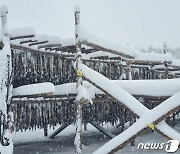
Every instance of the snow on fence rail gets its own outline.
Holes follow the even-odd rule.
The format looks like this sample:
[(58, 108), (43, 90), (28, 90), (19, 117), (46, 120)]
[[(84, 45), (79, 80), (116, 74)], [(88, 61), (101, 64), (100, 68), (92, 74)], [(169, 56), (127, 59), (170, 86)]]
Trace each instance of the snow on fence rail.
[[(91, 34), (82, 28), (80, 28), (79, 32), (80, 36), (79, 38), (85, 46), (85, 50), (83, 49), (83, 53), (89, 53), (88, 55), (84, 54), (83, 57), (85, 59), (100, 57), (114, 58), (121, 57), (125, 59), (126, 60), (131, 60), (131, 62), (135, 64), (137, 63), (144, 64), (149, 62), (149, 64), (162, 64), (163, 62), (167, 62), (171, 63), (170, 65), (178, 67), (180, 66), (180, 60), (173, 58), (171, 54), (169, 53), (164, 54), (148, 53), (143, 53), (139, 50), (135, 48), (131, 47), (105, 40), (92, 34)], [(24, 51), (45, 52), (44, 54), (47, 54), (49, 52), (61, 55), (63, 50), (64, 50), (63, 47), (68, 47), (73, 46), (75, 47), (75, 40), (74, 38), (70, 39), (61, 39), (60, 37), (56, 36), (49, 36), (45, 34), (43, 35), (38, 35), (36, 34), (34, 29), (30, 27), (26, 27), (22, 28), (19, 28), (11, 30), (10, 31), (11, 47), (15, 49), (19, 49)], [(67, 48), (67, 52), (71, 52), (74, 50), (68, 50), (68, 48)], [(2, 46), (2, 43), (0, 39), (0, 46)], [(90, 47), (91, 49), (88, 48)]]
[(55, 92), (55, 88), (53, 84), (49, 82), (45, 82), (47, 83), (30, 84), (30, 85), (21, 86), (17, 88), (14, 88), (13, 91), (13, 96), (25, 96), (32, 95), (47, 94), (53, 94)]
[[(125, 90), (132, 95), (139, 96), (146, 96), (163, 97), (167, 97), (171, 96), (180, 91), (180, 79), (163, 79), (159, 80), (111, 80), (112, 82), (116, 84), (120, 87)], [(68, 84), (56, 85), (55, 86), (55, 91), (54, 95), (61, 95), (76, 94), (76, 84), (74, 83), (66, 83)], [(83, 81), (83, 86), (85, 86), (92, 97), (93, 99), (95, 95), (96, 94), (103, 94), (103, 92), (88, 82), (87, 81)]]

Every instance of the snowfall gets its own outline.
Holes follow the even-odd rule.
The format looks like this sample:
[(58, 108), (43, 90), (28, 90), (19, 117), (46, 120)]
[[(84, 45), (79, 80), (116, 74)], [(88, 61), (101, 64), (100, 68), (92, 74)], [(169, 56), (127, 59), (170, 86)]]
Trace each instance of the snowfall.
[[(153, 123), (158, 121), (158, 124), (155, 127), (161, 132), (170, 138), (180, 141), (180, 118), (176, 116), (176, 126), (173, 128), (164, 121), (159, 121), (159, 119), (174, 109), (180, 106), (180, 94), (180, 79), (148, 80), (110, 80), (104, 76), (79, 62), (78, 67), (82, 73), (84, 78), (89, 81), (83, 81), (82, 85), (76, 89), (76, 83), (70, 83), (59, 85), (55, 85), (49, 82), (29, 85), (25, 85), (20, 87), (14, 88), (12, 93), (14, 97), (20, 96), (25, 98), (29, 95), (40, 95), (47, 94), (60, 95), (77, 94), (76, 100), (83, 98), (87, 99), (89, 103), (92, 104), (96, 94), (107, 94), (123, 104), (140, 118), (129, 128), (129, 123), (124, 124), (126, 129), (122, 132), (120, 128), (106, 123), (102, 124), (102, 127), (108, 131), (116, 135), (113, 139), (110, 139), (90, 124), (87, 125), (87, 130), (83, 130), (82, 134), (83, 152), (85, 154), (107, 154), (125, 142), (133, 136), (134, 136), (149, 125)], [(23, 132), (13, 132), (14, 152), (16, 154), (59, 154), (57, 153), (66, 154), (71, 154), (75, 152), (74, 145), (75, 132), (76, 128), (75, 125), (70, 125), (53, 139), (44, 136), (44, 133), (42, 129), (30, 130)], [(86, 45), (95, 45), (100, 49), (105, 49), (106, 52), (100, 51), (82, 56), (83, 59), (89, 59), (100, 56), (115, 57), (122, 55), (128, 56), (140, 61), (154, 61), (162, 62), (166, 61), (171, 63), (174, 66), (180, 67), (180, 60), (173, 57), (173, 55), (169, 53), (164, 54), (150, 53), (142, 53), (139, 49), (104, 39), (88, 32), (84, 27), (79, 25), (74, 32), (79, 34), (77, 41), (83, 42)], [(135, 153), (166, 153), (165, 146), (162, 150), (148, 149), (138, 149), (138, 143), (164, 143), (164, 146), (168, 144), (166, 139), (161, 136), (156, 132), (149, 129), (149, 130), (139, 136), (135, 140), (135, 146), (127, 145), (122, 149), (117, 152), (126, 154)], [(64, 46), (75, 44), (74, 38), (70, 39), (62, 39), (56, 36), (41, 35), (37, 34), (33, 28), (29, 27), (27, 28), (13, 29), (8, 32), (11, 38), (26, 35), (35, 35), (35, 38), (39, 41), (47, 40), (53, 44), (60, 44)], [(169, 98), (153, 109), (151, 111), (143, 105), (139, 100), (134, 97), (135, 95), (140, 96), (168, 96)], [(1, 50), (1, 63), (0, 72), (2, 77), (4, 75), (5, 65), (2, 58), (4, 52), (10, 51), (10, 46), (9, 44)], [(0, 149), (3, 149), (3, 154), (8, 153), (8, 148), (0, 146)], [(49, 135), (58, 128), (58, 126), (53, 130), (48, 128), (48, 133)], [(15, 45), (20, 45), (20, 43), (18, 40), (10, 42)], [(5, 95), (1, 92), (2, 101)], [(180, 148), (175, 152), (180, 154)], [(0, 33), (0, 38), (3, 37), (3, 33)], [(78, 11), (79, 7), (74, 10)], [(36, 49), (36, 47), (32, 47), (32, 49)], [(41, 52), (45, 52), (42, 48)], [(0, 39), (0, 42), (5, 40)]]

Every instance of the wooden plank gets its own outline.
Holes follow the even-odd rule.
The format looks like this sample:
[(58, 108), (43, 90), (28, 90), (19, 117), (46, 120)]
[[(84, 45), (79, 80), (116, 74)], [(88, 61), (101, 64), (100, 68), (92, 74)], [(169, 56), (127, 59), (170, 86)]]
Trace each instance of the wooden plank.
[[(139, 130), (137, 134), (132, 136), (132, 137), (125, 141), (121, 144), (119, 145), (115, 148), (109, 152), (109, 154), (113, 154), (119, 150), (120, 149), (121, 149), (132, 141), (138, 136), (142, 134), (144, 132), (149, 129), (149, 126), (148, 126), (144, 128), (140, 130)], [(176, 107), (169, 111), (165, 114), (160, 117), (155, 121), (154, 120), (153, 124), (156, 125), (166, 118), (167, 117), (169, 116), (176, 111), (180, 109), (180, 106), (179, 106), (177, 107)], [(155, 128), (155, 131), (156, 129), (158, 133), (159, 133), (169, 140), (172, 140), (172, 138), (171, 138), (159, 130), (160, 129)]]
[(112, 139), (113, 138), (116, 136), (117, 135), (115, 135), (110, 132), (109, 132), (104, 128), (96, 122), (91, 122), (91, 126), (92, 125), (96, 128), (101, 132), (107, 136)]
[(44, 41), (38, 42), (35, 42), (28, 45), (31, 46), (42, 44), (47, 43), (48, 43), (48, 40)]
[[(132, 59), (128, 59), (124, 61), (129, 62), (132, 64), (137, 65), (153, 65), (151, 66), (157, 65), (161, 65), (165, 63), (161, 61), (150, 61), (140, 60)], [(171, 61), (167, 62), (170, 63), (170, 62)]]
[(13, 40), (26, 38), (31, 38), (35, 36), (33, 35), (21, 35), (23, 36), (10, 37), (10, 40)]
[[(46, 52), (34, 49), (27, 47), (22, 46), (20, 45), (16, 45), (11, 43), (11, 48), (14, 49), (20, 50), (24, 52), (28, 52), (45, 55), (49, 55), (56, 56), (64, 57), (67, 55), (63, 55), (59, 53), (51, 52)], [(0, 45), (1, 47), (1, 43), (0, 41)]]
[(56, 136), (66, 128), (70, 125), (68, 124), (63, 124), (49, 136), (49, 138), (54, 139), (55, 137)]
[(45, 48), (60, 47), (61, 47), (61, 44), (43, 44), (45, 45), (40, 45), (39, 44), (38, 49)]
[(25, 41), (21, 41), (20, 44), (30, 43), (35, 42), (37, 42), (37, 40), (23, 40)]
[[(65, 95), (67, 94), (61, 95), (55, 95), (47, 93), (48, 94), (44, 94), (30, 95), (23, 95), (15, 96), (11, 97), (13, 98), (12, 102), (15, 102), (18, 98), (20, 102), (21, 98), (27, 98), (27, 99), (26, 103), (31, 100), (27, 100), (33, 98), (38, 100), (40, 101), (44, 101), (42, 100), (46, 101), (46, 99), (51, 99), (55, 101), (55, 99), (60, 100), (74, 98), (76, 97), (76, 94), (71, 94)], [(162, 101), (167, 99), (172, 96), (157, 96), (141, 95), (133, 95), (136, 99), (142, 98), (146, 100), (158, 101)], [(96, 94), (96, 96), (94, 100), (93, 101), (93, 102), (97, 102), (102, 101), (102, 98), (110, 102), (114, 101), (114, 99), (111, 99), (113, 98), (105, 94)]]

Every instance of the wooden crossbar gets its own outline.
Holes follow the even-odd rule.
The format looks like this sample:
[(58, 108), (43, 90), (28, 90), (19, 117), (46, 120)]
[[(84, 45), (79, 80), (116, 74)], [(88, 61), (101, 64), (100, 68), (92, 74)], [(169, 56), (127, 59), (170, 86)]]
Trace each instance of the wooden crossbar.
[[(145, 132), (145, 131), (149, 129), (149, 126), (146, 127), (138, 131), (138, 133), (134, 135), (127, 140), (125, 141), (121, 144), (109, 152), (108, 154), (113, 154), (119, 150), (120, 149), (121, 149), (128, 144), (138, 136)], [(176, 111), (180, 109), (180, 106), (179, 106), (177, 107), (176, 107), (169, 111), (165, 114), (163, 115), (153, 122), (154, 125), (156, 125), (160, 123), (162, 121), (167, 117), (169, 116)], [(173, 139), (171, 138), (159, 130), (160, 129), (155, 128), (156, 131), (165, 137), (169, 140)]]
[[(89, 79), (88, 78), (88, 74), (87, 75), (85, 69), (87, 69), (89, 74), (90, 73), (94, 74), (93, 73), (93, 69), (91, 72), (91, 69), (84, 65), (83, 64), (81, 68), (83, 73), (86, 73), (84, 74), (83, 74), (85, 79), (99, 89), (109, 96), (113, 98), (112, 99), (116, 100), (117, 102), (117, 104), (118, 102), (121, 106), (122, 104), (132, 111), (132, 113), (133, 113), (138, 117), (142, 116), (140, 115), (135, 111), (137, 110), (133, 110), (129, 108), (129, 107), (124, 104), (122, 103), (124, 102), (120, 102), (117, 100), (116, 99), (115, 96), (114, 96), (106, 90), (105, 90), (99, 86), (94, 82)], [(155, 124), (160, 122), (161, 121), (162, 121), (161, 119), (159, 120), (159, 119), (155, 121)], [(105, 77), (102, 78), (106, 81), (109, 80)], [(164, 135), (167, 135), (163, 137), (165, 137), (172, 138), (166, 134)], [(146, 111), (147, 109), (144, 105), (144, 110)], [(165, 116), (169, 115), (167, 114), (172, 114), (172, 112), (171, 113), (167, 113)], [(165, 134), (160, 130), (158, 130), (162, 133), (160, 134)], [(160, 118), (165, 118), (163, 114), (163, 117), (161, 116), (162, 117)], [(165, 126), (167, 126), (165, 122), (164, 125)], [(139, 102), (141, 104), (140, 102), (136, 100), (136, 102)], [(157, 127), (161, 128), (158, 126), (157, 126)], [(96, 76), (99, 77), (101, 76)], [(132, 97), (133, 99), (133, 96)], [(179, 110), (179, 107), (178, 108)], [(135, 112), (137, 113), (134, 113)]]
[(31, 38), (35, 36), (33, 35), (24, 35), (22, 36), (10, 37), (10, 40), (22, 39), (25, 38)]

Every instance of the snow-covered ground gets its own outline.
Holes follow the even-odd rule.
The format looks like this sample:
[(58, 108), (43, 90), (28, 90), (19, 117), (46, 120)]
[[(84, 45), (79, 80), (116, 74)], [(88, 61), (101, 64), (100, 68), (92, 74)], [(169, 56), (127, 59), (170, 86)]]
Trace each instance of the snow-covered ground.
[[(62, 132), (53, 140), (47, 138), (43, 136), (43, 130), (28, 131), (24, 132), (19, 132), (14, 135), (15, 149), (14, 153), (17, 154), (25, 154), (23, 153), (30, 154), (73, 154), (74, 152), (74, 145), (73, 145), (75, 133), (75, 126), (72, 125), (68, 127)], [(134, 146), (127, 145), (126, 147), (121, 150), (118, 151), (117, 154), (127, 154), (138, 153), (136, 154), (143, 153), (154, 153), (162, 154), (166, 153), (165, 149), (159, 150), (141, 150), (137, 149), (137, 145), (141, 142), (146, 143), (165, 143), (168, 141), (155, 132), (148, 131), (142, 135), (137, 138), (135, 143), (136, 145)], [(105, 136), (101, 133), (95, 128), (92, 125), (88, 124), (87, 131), (83, 131), (83, 154), (91, 154), (97, 149), (111, 139)], [(104, 129), (105, 128), (117, 134), (119, 133), (119, 132), (117, 128), (109, 125), (104, 125)], [(179, 122), (179, 126), (175, 127), (176, 130), (180, 131), (180, 124)], [(49, 130), (50, 134), (54, 130)], [(179, 150), (175, 153), (178, 154), (180, 151), (180, 150)]]

